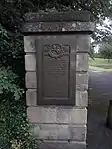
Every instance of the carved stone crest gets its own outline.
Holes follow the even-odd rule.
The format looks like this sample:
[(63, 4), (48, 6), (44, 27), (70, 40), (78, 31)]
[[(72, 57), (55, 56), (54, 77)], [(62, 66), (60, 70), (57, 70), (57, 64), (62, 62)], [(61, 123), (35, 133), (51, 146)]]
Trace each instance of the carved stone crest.
[(64, 52), (62, 47), (60, 46), (62, 45), (57, 44), (53, 44), (51, 47), (49, 53), (48, 51), (48, 55), (52, 58), (55, 58), (56, 59), (61, 56), (63, 56)]

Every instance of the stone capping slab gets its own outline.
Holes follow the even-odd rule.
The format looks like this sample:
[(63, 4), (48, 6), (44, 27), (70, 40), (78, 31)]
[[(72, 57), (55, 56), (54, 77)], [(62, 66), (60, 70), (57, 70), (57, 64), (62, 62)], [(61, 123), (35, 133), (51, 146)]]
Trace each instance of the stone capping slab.
[(51, 140), (66, 140), (81, 141), (85, 141), (86, 139), (86, 127), (85, 125), (81, 126), (73, 125), (68, 125), (52, 124), (34, 124), (32, 130), (34, 135), (39, 137), (38, 138), (38, 139)]
[(27, 108), (28, 120), (29, 118), (30, 122), (35, 123), (42, 124), (40, 123), (47, 124), (76, 124), (74, 125), (79, 124), (87, 124), (87, 109), (85, 108), (80, 109), (75, 107), (66, 107), (62, 106), (58, 107), (54, 106), (39, 106), (35, 107), (29, 107)]
[(89, 11), (72, 11), (70, 12), (51, 12), (35, 13), (26, 13), (24, 17), (26, 23), (27, 22), (59, 22), (68, 21), (66, 22), (73, 21), (77, 21), (86, 22), (90, 21), (90, 19), (91, 15)]
[(91, 22), (53, 22), (55, 23), (51, 22), (46, 22), (34, 23), (36, 22), (31, 23), (27, 22), (29, 23), (25, 23), (22, 28), (22, 32), (25, 33), (43, 33), (41, 32), (45, 33), (46, 32), (51, 33), (58, 32), (62, 33), (67, 32), (87, 32), (87, 34), (92, 34), (92, 33), (94, 29), (94, 24)]
[(72, 141), (70, 143), (67, 141), (43, 141), (39, 143), (39, 148), (42, 149), (86, 149), (86, 142), (82, 142)]

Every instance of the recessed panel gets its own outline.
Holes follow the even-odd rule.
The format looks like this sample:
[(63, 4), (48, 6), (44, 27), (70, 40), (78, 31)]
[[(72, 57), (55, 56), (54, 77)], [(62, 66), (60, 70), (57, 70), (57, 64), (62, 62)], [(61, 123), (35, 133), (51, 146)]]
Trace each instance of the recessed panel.
[[(65, 40), (64, 42), (62, 37), (57, 38), (53, 38), (52, 36), (45, 40), (41, 38), (40, 39), (42, 40), (38, 40), (37, 44), (37, 81), (38, 93), (37, 91), (38, 96), (37, 97), (38, 104), (45, 105), (73, 105), (75, 102), (75, 72), (76, 74), (75, 69), (76, 60), (75, 55), (76, 57), (75, 46), (73, 49), (73, 46)], [(61, 41), (62, 39), (62, 43)]]

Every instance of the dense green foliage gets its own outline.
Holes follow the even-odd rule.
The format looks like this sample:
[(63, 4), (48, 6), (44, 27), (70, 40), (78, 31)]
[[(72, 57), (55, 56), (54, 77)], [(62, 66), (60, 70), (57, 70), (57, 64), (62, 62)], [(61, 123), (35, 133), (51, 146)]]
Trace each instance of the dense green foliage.
[[(109, 0), (104, 1), (100, 0), (44, 0), (0, 0), (0, 149), (35, 149), (35, 140), (29, 132), (29, 125), (26, 116), (26, 109), (25, 96), (24, 92), (25, 92), (24, 78), (25, 73), (24, 64), (23, 38), (21, 34), (21, 25), (23, 21), (23, 17), (25, 13), (29, 12), (46, 11), (50, 10), (51, 11), (55, 9), (59, 11), (87, 10), (91, 12), (96, 20), (98, 21), (105, 17), (110, 16), (112, 10), (111, 1)], [(98, 37), (97, 34), (94, 34), (94, 39), (99, 39), (99, 35)], [(100, 34), (105, 37), (105, 34), (101, 32)], [(92, 52), (91, 50), (91, 54), (93, 54)]]
[(103, 0), (1, 0), (0, 3), (0, 22), (8, 31), (15, 32), (17, 33), (18, 29), (20, 32), (20, 28), (22, 20), (23, 15), (27, 12), (44, 10), (45, 11), (54, 7), (59, 11), (65, 10), (66, 11), (71, 9), (74, 10), (86, 10), (91, 12), (95, 18), (99, 19), (100, 18), (110, 16), (112, 10), (111, 1), (112, 0), (101, 1)]
[(91, 47), (89, 51), (89, 55), (93, 60), (95, 55), (94, 49), (91, 45)]
[(29, 131), (30, 127), (26, 117), (26, 112), (25, 114), (26, 108), (25, 110), (23, 99), (19, 100), (16, 100), (16, 101), (13, 99), (11, 94), (3, 92), (5, 93), (1, 95), (0, 96), (0, 131), (0, 149), (38, 149), (36, 148), (37, 146), (35, 145), (39, 145), (34, 141), (36, 141), (32, 136)]
[(105, 58), (103, 59), (108, 59), (108, 63), (111, 58), (112, 60), (112, 43), (110, 42), (105, 42), (107, 43), (103, 43), (100, 47), (99, 53), (101, 57)]
[[(54, 8), (55, 8), (59, 11), (63, 11), (80, 10), (86, 10), (90, 12), (96, 21), (96, 23), (101, 25), (102, 26), (106, 26), (106, 29), (103, 30), (101, 29), (96, 28), (95, 32), (93, 35), (94, 40), (95, 38), (95, 43), (100, 42), (103, 40), (107, 40), (111, 38), (112, 37), (112, 33), (110, 31), (111, 26), (108, 26), (104, 24), (102, 20), (106, 17), (111, 17), (112, 9), (112, 1), (110, 0), (104, 0), (106, 1), (100, 0), (1, 0), (0, 3), (0, 23), (8, 32), (11, 36), (15, 36), (16, 37), (20, 36), (21, 26), (21, 25), (23, 21), (23, 17), (26, 12), (49, 11), (47, 10)], [(109, 30), (107, 30), (108, 27)]]
[(29, 131), (29, 126), (28, 121), (26, 115), (26, 106), (24, 96), (24, 73), (25, 75), (24, 66), (24, 58), (23, 45), (23, 41), (21, 40), (21, 36), (20, 38), (16, 38), (9, 35), (6, 29), (4, 29), (1, 24), (0, 29), (0, 149), (22, 149), (35, 148), (34, 145), (35, 140), (32, 136)]

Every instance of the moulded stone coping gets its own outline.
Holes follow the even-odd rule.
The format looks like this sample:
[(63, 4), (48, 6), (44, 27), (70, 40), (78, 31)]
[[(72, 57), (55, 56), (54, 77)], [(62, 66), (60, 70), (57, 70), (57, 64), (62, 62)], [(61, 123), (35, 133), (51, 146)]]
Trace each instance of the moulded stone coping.
[(93, 32), (94, 28), (94, 24), (92, 23), (90, 19), (91, 17), (90, 13), (86, 11), (74, 11), (72, 12), (57, 12), (51, 13), (27, 13), (25, 16), (25, 23), (23, 24), (22, 31), (24, 33), (31, 33), (52, 32), (87, 32), (88, 34)]
[(64, 22), (69, 21), (79, 21), (86, 22), (90, 21), (90, 15), (91, 15), (89, 11), (72, 11), (70, 12), (48, 12), (34, 13), (36, 12), (32, 13), (26, 13), (24, 19), (25, 17), (25, 22), (62, 22), (66, 21)]

